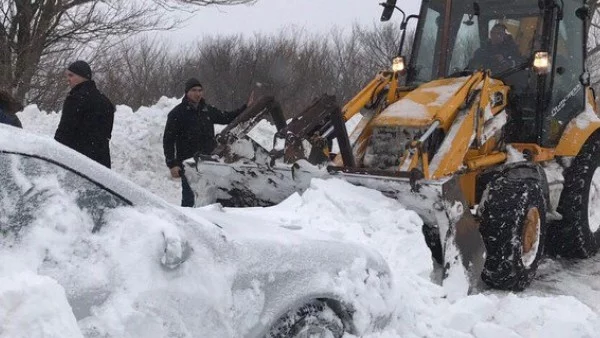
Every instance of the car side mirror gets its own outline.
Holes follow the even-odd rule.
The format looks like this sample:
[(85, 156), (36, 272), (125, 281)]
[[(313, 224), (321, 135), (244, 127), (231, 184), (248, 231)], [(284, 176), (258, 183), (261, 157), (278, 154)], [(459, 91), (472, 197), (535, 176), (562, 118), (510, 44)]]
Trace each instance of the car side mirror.
[(384, 3), (380, 3), (380, 5), (384, 7), (384, 9), (381, 16), (380, 21), (384, 22), (389, 20), (391, 17), (394, 11), (396, 4), (396, 0), (388, 0)]
[(174, 234), (167, 234), (163, 231), (164, 246), (164, 250), (163, 255), (160, 260), (162, 266), (168, 270), (172, 270), (177, 268), (184, 262), (188, 259), (191, 254), (192, 250), (188, 242), (182, 239), (178, 236)]

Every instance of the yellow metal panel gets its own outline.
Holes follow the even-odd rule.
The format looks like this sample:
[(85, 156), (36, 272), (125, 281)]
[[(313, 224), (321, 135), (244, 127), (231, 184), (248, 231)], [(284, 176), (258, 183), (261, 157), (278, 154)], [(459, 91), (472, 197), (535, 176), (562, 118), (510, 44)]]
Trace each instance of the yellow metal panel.
[(355, 157), (355, 161), (358, 167), (360, 167), (364, 164), (362, 163), (364, 156), (369, 140), (372, 134), (372, 129), (369, 123), (358, 138), (356, 142), (353, 146), (353, 152)]
[(533, 162), (541, 162), (551, 160), (555, 157), (555, 149), (549, 148), (543, 148), (536, 144), (532, 143), (511, 143), (510, 145), (519, 151), (519, 152), (524, 153), (528, 152), (532, 157)]
[(432, 179), (437, 179), (455, 173), (461, 167), (466, 154), (469, 148), (473, 134), (474, 113), (472, 110), (477, 110), (476, 105), (467, 113), (462, 117), (458, 117), (457, 120), (450, 130), (446, 138), (442, 144), (439, 152), (434, 157), (430, 164), (430, 170), (433, 170)]
[(389, 104), (396, 101), (397, 99), (398, 79), (398, 73), (394, 71), (392, 78), (392, 79), (389, 84), (389, 88), (387, 98), (388, 105)]
[[(463, 116), (458, 116), (452, 120), (453, 124), (449, 129), (447, 136), (440, 148), (440, 150), (433, 159), (430, 165), (431, 170), (433, 171), (432, 178), (440, 178), (457, 172), (463, 165), (467, 154), (473, 140), (478, 140), (478, 136), (481, 135), (485, 117), (485, 109), (490, 105), (490, 95), (497, 90), (504, 90), (502, 82), (492, 80), (486, 73), (478, 72), (479, 76), (475, 76), (471, 79), (479, 82), (473, 82), (469, 81), (469, 86), (464, 96), (466, 97), (471, 89), (481, 89), (478, 99), (474, 98), (475, 102)], [(489, 158), (490, 162), (498, 158)], [(481, 163), (485, 164), (486, 160)]]
[(498, 152), (488, 155), (480, 156), (466, 161), (467, 166), (470, 170), (479, 169), (487, 167), (505, 162), (507, 158), (507, 154), (503, 152)]
[(483, 78), (483, 72), (478, 72), (467, 78), (450, 78), (435, 80), (422, 85), (406, 95), (392, 106), (389, 107), (373, 120), (373, 126), (416, 126), (418, 127), (430, 125), (434, 120), (440, 120), (442, 127), (446, 130), (450, 127), (458, 109), (464, 102), (472, 86)]
[(342, 112), (346, 121), (353, 117), (357, 113), (368, 103), (372, 101), (385, 87), (390, 82), (393, 77), (393, 72), (381, 72), (376, 75), (376, 77), (368, 84), (356, 95), (342, 108)]
[(555, 153), (558, 156), (576, 156), (586, 141), (596, 130), (600, 129), (600, 122), (591, 90), (588, 87), (587, 91), (586, 104), (586, 110), (579, 115), (568, 124), (556, 148)]
[(600, 121), (593, 122), (589, 122), (585, 128), (579, 128), (573, 123), (574, 127), (566, 129), (560, 140), (555, 153), (558, 156), (576, 156), (579, 152), (586, 140), (590, 137), (592, 133), (599, 129), (600, 129)]

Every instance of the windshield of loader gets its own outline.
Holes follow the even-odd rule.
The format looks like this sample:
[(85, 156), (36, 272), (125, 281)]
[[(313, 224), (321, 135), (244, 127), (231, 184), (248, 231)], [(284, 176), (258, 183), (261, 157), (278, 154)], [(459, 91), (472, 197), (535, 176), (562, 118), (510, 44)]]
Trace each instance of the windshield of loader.
[[(407, 80), (408, 84), (420, 84), (434, 79), (453, 75), (465, 70), (489, 69), (494, 75), (521, 64), (531, 56), (534, 48), (535, 37), (541, 33), (542, 16), (536, 0), (482, 0), (478, 1), (456, 0), (424, 0), (416, 33)], [(527, 78), (522, 78), (514, 82), (523, 83)]]

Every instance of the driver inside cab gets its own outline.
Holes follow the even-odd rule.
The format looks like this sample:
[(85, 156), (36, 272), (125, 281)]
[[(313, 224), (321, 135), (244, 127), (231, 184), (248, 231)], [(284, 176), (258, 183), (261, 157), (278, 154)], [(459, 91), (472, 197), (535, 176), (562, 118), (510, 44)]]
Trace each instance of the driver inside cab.
[(467, 69), (473, 70), (482, 68), (491, 70), (492, 74), (496, 74), (516, 66), (521, 63), (521, 58), (518, 47), (504, 24), (499, 23), (494, 25), (490, 31), (490, 38), (487, 44), (476, 50), (473, 57), (469, 62)]

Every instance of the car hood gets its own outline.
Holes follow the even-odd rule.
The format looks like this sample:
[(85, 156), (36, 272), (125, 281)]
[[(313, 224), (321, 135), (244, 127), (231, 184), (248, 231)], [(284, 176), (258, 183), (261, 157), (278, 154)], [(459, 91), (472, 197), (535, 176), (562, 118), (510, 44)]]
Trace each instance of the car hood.
[[(340, 266), (345, 266), (359, 258), (364, 259), (367, 263), (368, 268), (379, 270), (386, 272), (387, 264), (381, 255), (376, 251), (365, 245), (353, 242), (337, 240), (326, 235), (299, 233), (300, 227), (290, 227), (255, 217), (222, 211), (195, 209), (194, 213), (199, 215), (222, 228), (227, 239), (240, 250), (244, 251), (243, 257), (239, 257), (243, 263), (243, 268), (248, 270), (269, 268), (273, 270), (281, 269), (281, 262), (288, 261), (294, 264), (295, 269), (324, 271), (322, 270), (337, 271)], [(267, 261), (263, 258), (274, 258)], [(278, 266), (268, 266), (274, 263)]]
[[(379, 318), (389, 314), (393, 304), (388, 303), (391, 286), (390, 271), (386, 262), (379, 253), (359, 243), (335, 240), (327, 236), (307, 235), (265, 220), (228, 212), (196, 209), (193, 212), (222, 227), (227, 239), (234, 248), (235, 279), (232, 292), (237, 314), (236, 322), (247, 327), (238, 327), (237, 332), (245, 332), (247, 336), (263, 336), (265, 330), (287, 311), (299, 307), (302, 303), (317, 299), (333, 299), (340, 302), (353, 311), (358, 332), (365, 332), (374, 329)], [(250, 303), (254, 304), (253, 308), (246, 307)]]

